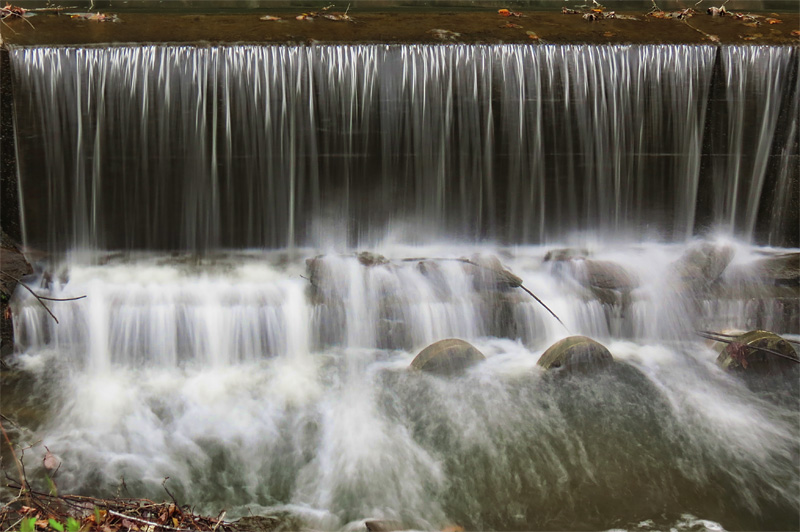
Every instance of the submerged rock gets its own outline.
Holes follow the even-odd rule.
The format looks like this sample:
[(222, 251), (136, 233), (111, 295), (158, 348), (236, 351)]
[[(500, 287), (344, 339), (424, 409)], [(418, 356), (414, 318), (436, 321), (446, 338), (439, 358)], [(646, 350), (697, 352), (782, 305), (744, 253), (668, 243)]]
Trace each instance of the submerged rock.
[(716, 361), (723, 369), (734, 371), (744, 371), (758, 373), (778, 373), (797, 364), (799, 359), (796, 351), (788, 341), (772, 332), (761, 330), (754, 330), (730, 337), (732, 342), (714, 342), (714, 348), (720, 353)]
[(459, 339), (446, 339), (431, 344), (420, 352), (411, 363), (410, 368), (417, 370), (446, 375), (451, 375), (461, 373), (469, 367), (481, 361), (485, 360), (485, 356), (477, 349), (467, 342)]
[(540, 358), (537, 364), (547, 370), (559, 368), (572, 369), (604, 366), (613, 362), (613, 357), (606, 347), (592, 339), (584, 336), (571, 336), (558, 341), (545, 351)]

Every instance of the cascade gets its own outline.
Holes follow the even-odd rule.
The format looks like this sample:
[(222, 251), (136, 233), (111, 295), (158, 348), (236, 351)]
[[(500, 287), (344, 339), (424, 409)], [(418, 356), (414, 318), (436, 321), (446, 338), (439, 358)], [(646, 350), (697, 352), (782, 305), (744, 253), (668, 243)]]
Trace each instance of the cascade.
[[(24, 244), (44, 256), (26, 282), (42, 295), (74, 301), (49, 302), (57, 323), (30, 293), (17, 288), (12, 304), (16, 341), (13, 366), (25, 376), (2, 391), (32, 417), (13, 433), (22, 440), (41, 441), (63, 462), (56, 480), (61, 491), (162, 498), (164, 477), (177, 498), (211, 513), (239, 515), (290, 512), (310, 528), (362, 530), (366, 519), (393, 520), (415, 529), (438, 529), (455, 524), (470, 529), (795, 529), (800, 527), (800, 423), (798, 363), (781, 375), (744, 379), (715, 365), (716, 353), (695, 331), (764, 328), (798, 340), (797, 165), (800, 54), (796, 47), (744, 46), (423, 45), (225, 46), (134, 45), (103, 47), (17, 47), (11, 49)], [(536, 366), (547, 347), (570, 335), (586, 335), (606, 346), (616, 362), (589, 374), (563, 374)], [(412, 360), (425, 347), (446, 337), (467, 340), (487, 357), (455, 377), (408, 370)], [(25, 454), (31, 475), (43, 472), (36, 447)], [(561, 319), (557, 320), (510, 278), (517, 279)]]

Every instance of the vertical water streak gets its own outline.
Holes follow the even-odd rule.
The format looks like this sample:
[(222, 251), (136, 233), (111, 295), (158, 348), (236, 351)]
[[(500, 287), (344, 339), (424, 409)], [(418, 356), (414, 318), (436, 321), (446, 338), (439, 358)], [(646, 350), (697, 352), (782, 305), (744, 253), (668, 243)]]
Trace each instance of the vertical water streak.
[[(787, 99), (792, 50), (779, 47), (721, 47), (728, 102), (724, 139), (703, 140), (706, 121), (719, 125), (719, 116), (705, 117), (716, 48), (707, 46), (376, 46), (232, 46), (170, 46), (15, 48), (11, 53), (15, 74), (21, 185), (29, 243), (59, 251), (74, 249), (171, 249), (207, 252), (222, 248), (268, 248), (313, 244), (338, 225), (351, 245), (374, 240), (393, 227), (405, 227), (409, 240), (447, 236), (472, 240), (492, 239), (520, 243), (539, 242), (586, 229), (610, 235), (644, 230), (681, 242), (697, 231), (698, 190), (702, 172), (710, 173), (715, 189), (711, 220), (750, 235), (755, 230), (762, 194), (773, 190), (767, 175), (774, 141), (790, 146), (791, 127), (777, 131), (779, 110)], [(726, 156), (712, 156), (709, 169), (700, 166), (704, 143), (713, 146), (726, 142)]]

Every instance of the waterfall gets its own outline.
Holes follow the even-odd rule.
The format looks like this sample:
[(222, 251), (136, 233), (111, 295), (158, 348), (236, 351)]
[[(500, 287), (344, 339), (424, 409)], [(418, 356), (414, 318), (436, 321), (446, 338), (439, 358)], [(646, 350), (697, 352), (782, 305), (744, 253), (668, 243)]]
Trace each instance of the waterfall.
[[(19, 181), (26, 249), (39, 262), (26, 283), (44, 297), (57, 322), (31, 293), (18, 288), (11, 303), (17, 345), (3, 384), (4, 402), (21, 421), (10, 433), (18, 441), (43, 443), (63, 464), (53, 479), (61, 492), (163, 498), (164, 477), (178, 500), (215, 515), (290, 514), (312, 529), (363, 530), (366, 519), (394, 520), (415, 529), (582, 530), (797, 529), (800, 525), (800, 428), (797, 366), (777, 378), (744, 379), (716, 365), (717, 353), (695, 331), (764, 328), (798, 339), (797, 226), (800, 83), (797, 47), (509, 45), (155, 46), (12, 48)], [(587, 335), (608, 347), (616, 363), (585, 375), (542, 370), (536, 363), (552, 343), (571, 335)], [(455, 337), (471, 343), (487, 357), (457, 377), (408, 370), (414, 357), (432, 342)], [(43, 478), (41, 446), (34, 445), (23, 455), (30, 477)]]
[[(203, 250), (317, 245), (329, 238), (367, 245), (389, 232), (417, 239), (443, 237), (523, 243), (552, 241), (578, 230), (614, 235), (626, 232), (680, 242), (706, 227), (720, 226), (749, 240), (754, 234), (761, 209), (782, 205), (797, 169), (769, 170), (775, 148), (793, 150), (792, 130), (779, 123), (778, 110), (796, 104), (797, 51), (789, 47), (722, 47), (698, 46), (382, 46), (158, 46), (99, 48), (41, 47), (13, 49), (20, 168), (27, 243), (59, 252), (69, 249), (128, 249)], [(727, 128), (717, 127), (722, 111), (707, 117), (714, 63), (721, 62)], [(787, 205), (768, 223), (783, 228), (797, 217)], [(714, 189), (710, 202), (697, 200), (705, 188)], [(709, 157), (723, 141), (725, 157)]]

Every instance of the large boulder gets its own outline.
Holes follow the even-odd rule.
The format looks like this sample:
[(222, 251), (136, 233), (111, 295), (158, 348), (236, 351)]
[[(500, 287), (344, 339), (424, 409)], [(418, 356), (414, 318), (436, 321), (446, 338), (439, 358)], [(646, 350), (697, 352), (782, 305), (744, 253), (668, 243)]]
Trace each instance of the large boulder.
[(638, 286), (638, 280), (635, 275), (628, 271), (622, 266), (614, 262), (609, 261), (591, 260), (585, 260), (583, 261), (573, 261), (573, 266), (576, 279), (586, 286), (603, 290), (630, 291)]
[(735, 253), (734, 249), (728, 245), (703, 242), (692, 246), (673, 264), (673, 275), (687, 287), (696, 290), (707, 288), (719, 279), (733, 258)]
[(603, 367), (612, 363), (613, 358), (610, 352), (601, 344), (590, 338), (583, 336), (571, 336), (558, 341), (545, 351), (540, 358), (537, 364), (547, 370), (562, 368), (569, 370)]
[(420, 352), (411, 363), (410, 368), (417, 370), (445, 375), (453, 375), (461, 373), (469, 367), (481, 361), (485, 360), (485, 356), (477, 349), (467, 342), (459, 339), (445, 339), (431, 344)]
[(726, 370), (737, 371), (744, 371), (763, 374), (768, 373), (779, 373), (798, 364), (800, 360), (796, 351), (788, 341), (772, 332), (761, 330), (755, 330), (736, 335), (732, 335), (729, 342), (715, 342), (713, 346), (719, 354), (716, 363)]

